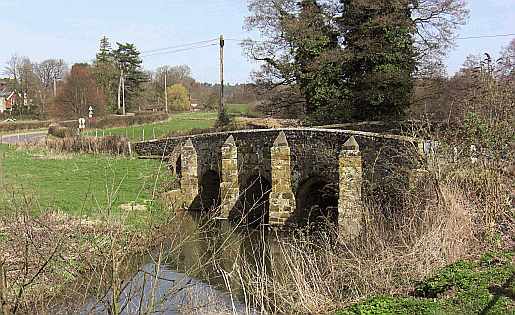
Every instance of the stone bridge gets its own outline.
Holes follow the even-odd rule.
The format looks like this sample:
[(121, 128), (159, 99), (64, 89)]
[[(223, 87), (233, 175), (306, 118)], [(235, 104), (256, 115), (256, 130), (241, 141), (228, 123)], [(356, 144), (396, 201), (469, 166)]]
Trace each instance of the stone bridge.
[(262, 223), (278, 226), (297, 226), (321, 217), (338, 223), (341, 235), (352, 238), (359, 233), (362, 225), (362, 194), (379, 194), (384, 197), (399, 189), (409, 188), (410, 182), (418, 163), (424, 143), (413, 138), (357, 131), (315, 128), (283, 128), (279, 129), (249, 130), (204, 134), (152, 140), (133, 144), (140, 158), (168, 159), (168, 167), (180, 178), (180, 197), (188, 209), (202, 209), (215, 212), (221, 218), (240, 219), (247, 223)]

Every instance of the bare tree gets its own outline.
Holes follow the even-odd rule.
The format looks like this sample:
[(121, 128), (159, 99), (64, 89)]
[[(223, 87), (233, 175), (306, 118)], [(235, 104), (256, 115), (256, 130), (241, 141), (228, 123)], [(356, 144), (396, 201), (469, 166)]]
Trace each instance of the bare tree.
[(443, 66), (441, 61), (449, 51), (455, 47), (456, 43), (456, 38), (455, 31), (467, 23), (470, 11), (466, 8), (467, 0), (419, 0), (416, 4), (412, 13), (412, 17), (416, 27), (415, 44), (418, 53), (419, 69), (433, 68), (438, 65)]
[(53, 107), (53, 113), (55, 117), (72, 118), (83, 117), (87, 116), (90, 105), (98, 115), (106, 114), (107, 110), (103, 93), (96, 83), (93, 77), (91, 68), (86, 64), (75, 64), (72, 68), (70, 73), (65, 80), (63, 87), (54, 102)]
[(510, 76), (515, 74), (515, 39), (512, 39), (507, 46), (503, 46), (500, 52), (500, 57), (498, 60), (498, 68), (500, 76)]
[(68, 67), (66, 63), (63, 59), (55, 59), (47, 59), (41, 62), (35, 64), (34, 70), (38, 77), (41, 81), (46, 89), (52, 88), (54, 81), (63, 80), (68, 70)]
[(31, 110), (31, 104), (32, 100), (37, 99), (39, 88), (39, 83), (34, 72), (34, 65), (28, 57), (16, 53), (5, 63), (7, 64), (4, 69), (3, 74), (6, 75), (14, 81), (14, 86), (17, 92), (20, 96), (22, 100), (21, 105), (15, 109), (22, 113), (27, 112)]

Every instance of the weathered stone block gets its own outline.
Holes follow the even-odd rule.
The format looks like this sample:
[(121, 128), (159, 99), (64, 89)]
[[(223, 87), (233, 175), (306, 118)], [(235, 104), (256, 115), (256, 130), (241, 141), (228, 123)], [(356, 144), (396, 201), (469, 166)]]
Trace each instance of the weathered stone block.
[(285, 192), (282, 194), (282, 198), (292, 200), (294, 199), (293, 193), (291, 192)]

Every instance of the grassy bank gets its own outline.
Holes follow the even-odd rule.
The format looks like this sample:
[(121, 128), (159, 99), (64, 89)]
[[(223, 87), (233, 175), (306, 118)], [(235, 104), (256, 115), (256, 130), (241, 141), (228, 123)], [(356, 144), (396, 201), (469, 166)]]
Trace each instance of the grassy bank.
[(500, 254), (487, 253), (477, 260), (459, 260), (438, 271), (433, 275), (416, 283), (410, 297), (373, 296), (364, 301), (350, 305), (344, 309), (337, 310), (333, 315), (349, 315), (368, 314), (372, 315), (389, 314), (482, 314), (515, 314), (515, 252), (509, 252)]
[(201, 129), (213, 127), (217, 117), (217, 113), (185, 113), (183, 114), (176, 114), (172, 115), (169, 121), (146, 125), (117, 128), (95, 131), (89, 131), (85, 134), (93, 136), (114, 135), (118, 134), (124, 136), (132, 142), (136, 142), (158, 138), (168, 133), (176, 131), (187, 131), (196, 128)]
[[(0, 314), (47, 314), (70, 307), (70, 313), (103, 309), (113, 314), (119, 314), (124, 306), (121, 293), (125, 287), (123, 280), (136, 275), (143, 258), (166, 240), (166, 253), (163, 247), (163, 260), (188, 237), (180, 228), (180, 221), (175, 231), (170, 231), (169, 223), (178, 213), (158, 202), (154, 195), (162, 184), (160, 170), (165, 168), (157, 161), (110, 155), (95, 155), (11, 147), (3, 144), (0, 148), (0, 192), (2, 196), (0, 216)], [(102, 307), (90, 303), (94, 296)], [(73, 301), (68, 307), (65, 301)], [(159, 306), (162, 302), (156, 301), (155, 306)]]
[(133, 203), (143, 205), (149, 210), (153, 197), (145, 187), (151, 187), (160, 165), (158, 161), (108, 155), (75, 154), (64, 152), (59, 153), (45, 150), (18, 150), (2, 144), (0, 167), (3, 197), (1, 202), (4, 207), (10, 204), (36, 204), (43, 209), (50, 208), (77, 217), (97, 218), (100, 213), (107, 211), (115, 214), (120, 212), (119, 205)]

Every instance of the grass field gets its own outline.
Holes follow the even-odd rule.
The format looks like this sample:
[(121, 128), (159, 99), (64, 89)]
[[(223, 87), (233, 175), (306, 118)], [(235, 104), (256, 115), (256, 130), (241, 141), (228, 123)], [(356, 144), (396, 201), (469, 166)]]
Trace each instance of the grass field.
[(242, 116), (247, 111), (248, 105), (246, 104), (224, 104), (224, 105), (227, 109), (229, 113), (230, 114), (236, 116)]
[(151, 160), (143, 160), (135, 158), (100, 155), (68, 154), (56, 154), (46, 151), (19, 151), (2, 144), (1, 149), (0, 171), (2, 200), (0, 205), (13, 207), (22, 206), (43, 211), (49, 208), (82, 217), (95, 218), (102, 214), (111, 213), (115, 214), (120, 212), (119, 205), (133, 202), (148, 206), (151, 197), (146, 189), (152, 187), (160, 165), (159, 161)]
[(217, 113), (206, 113), (202, 112), (200, 113), (190, 113), (176, 114), (172, 115), (169, 121), (146, 125), (110, 129), (97, 131), (90, 131), (85, 134), (96, 136), (120, 134), (127, 137), (130, 141), (135, 142), (157, 138), (171, 131), (186, 131), (195, 128), (208, 128), (214, 125), (217, 118)]
[[(42, 210), (50, 207), (73, 215), (95, 217), (111, 209), (117, 214), (119, 205), (133, 202), (149, 206), (148, 200), (152, 199), (149, 193), (161, 166), (158, 161), (133, 158), (98, 155), (71, 154), (65, 153), (56, 154), (48, 151), (19, 151), (2, 144), (0, 156), (0, 174), (2, 199), (0, 206), (31, 204)], [(156, 138), (170, 131), (185, 131), (195, 128), (209, 128), (215, 123), (218, 113), (184, 113), (171, 115), (170, 121), (153, 124), (88, 132), (87, 134), (96, 136), (120, 134), (134, 142)], [(156, 186), (157, 190), (166, 183), (160, 181)]]

